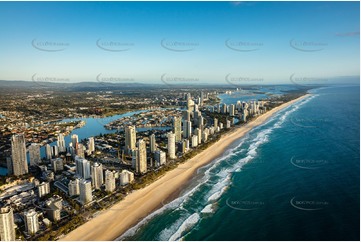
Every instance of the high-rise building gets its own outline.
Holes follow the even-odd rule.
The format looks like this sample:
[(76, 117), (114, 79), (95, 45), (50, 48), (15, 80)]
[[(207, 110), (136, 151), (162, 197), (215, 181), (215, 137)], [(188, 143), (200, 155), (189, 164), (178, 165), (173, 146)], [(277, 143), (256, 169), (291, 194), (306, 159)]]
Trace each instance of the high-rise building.
[(198, 145), (201, 144), (202, 140), (201, 129), (197, 128), (194, 130), (194, 134), (197, 135), (198, 139)]
[(184, 125), (183, 130), (183, 137), (186, 138), (190, 138), (192, 134), (192, 122), (190, 121), (186, 121), (182, 124)]
[(79, 157), (85, 158), (85, 148), (83, 144), (79, 143), (78, 142), (76, 149), (76, 155)]
[(206, 142), (208, 139), (208, 132), (204, 131), (203, 130), (202, 137), (203, 142)]
[(154, 156), (154, 158), (156, 162), (156, 166), (160, 166), (165, 164), (166, 162), (166, 153), (160, 150), (156, 150), (158, 151), (155, 151)]
[(33, 166), (34, 166), (40, 163), (41, 161), (40, 148), (39, 144), (35, 143), (32, 143), (29, 147), (28, 149), (29, 151), (30, 165)]
[(76, 134), (72, 134), (71, 139), (72, 147), (76, 149), (77, 148), (78, 140), (78, 135)]
[(199, 105), (202, 106), (203, 106), (204, 102), (204, 92), (202, 91), (200, 95), (200, 101)]
[(106, 170), (105, 173), (105, 191), (112, 192), (116, 189), (115, 180), (115, 171)]
[(74, 179), (76, 180), (71, 180), (68, 185), (69, 196), (76, 196), (80, 194), (80, 180), (78, 179)]
[(34, 234), (39, 230), (39, 226), (38, 215), (35, 209), (31, 209), (25, 212), (24, 211), (25, 225), (26, 229), (29, 234)]
[(230, 120), (226, 120), (226, 127), (228, 130), (231, 126), (231, 121)]
[(52, 159), (51, 160), (52, 167), (54, 172), (63, 171), (64, 169), (63, 159), (59, 157), (58, 158)]
[(88, 140), (88, 150), (91, 154), (92, 153), (96, 150), (95, 149), (94, 137), (89, 137)]
[(52, 157), (58, 157), (59, 153), (59, 151), (58, 146), (54, 145), (56, 146), (52, 146)]
[(27, 162), (26, 149), (25, 138), (24, 134), (16, 134), (18, 135), (13, 135), (11, 138), (11, 149), (13, 173), (16, 176), (23, 175), (28, 173), (28, 166)]
[(103, 168), (101, 163), (94, 163), (92, 166), (91, 170), (92, 184), (93, 188), (97, 189), (101, 189), (100, 188), (104, 182), (103, 175)]
[(191, 138), (192, 143), (191, 144), (193, 148), (198, 146), (198, 136), (196, 135), (192, 135), (192, 140)]
[(141, 138), (138, 142), (138, 152), (136, 166), (136, 172), (139, 173), (143, 173), (147, 172), (147, 160), (146, 145), (145, 141), (142, 139)]
[(80, 194), (79, 199), (82, 204), (86, 204), (92, 201), (92, 191), (91, 182), (87, 180), (83, 179), (79, 181)]
[(15, 236), (15, 227), (14, 220), (13, 211), (11, 207), (2, 207), (0, 210), (0, 237), (2, 241), (15, 241), (16, 237)]
[(61, 219), (61, 215), (62, 205), (63, 199), (59, 196), (54, 196), (47, 200), (46, 203), (47, 208), (46, 211), (49, 218), (53, 221), (58, 221)]
[(120, 185), (123, 186), (128, 184), (132, 182), (133, 182), (134, 178), (134, 173), (131, 172), (127, 170), (123, 170), (120, 174)]
[(87, 160), (83, 158), (77, 156), (75, 157), (76, 169), (76, 174), (80, 177), (84, 179), (89, 179), (91, 177), (90, 170), (90, 161)]
[(229, 112), (230, 116), (234, 116), (235, 114), (235, 105), (231, 104), (230, 106), (229, 104)]
[(52, 150), (50, 145), (48, 144), (46, 144), (45, 149), (46, 155), (46, 159), (49, 160), (52, 158)]
[(58, 136), (57, 145), (59, 148), (59, 152), (62, 153), (66, 152), (66, 147), (64, 138), (63, 134), (59, 134)]
[(183, 122), (186, 121), (190, 121), (191, 115), (190, 117), (191, 114), (192, 113), (187, 110), (186, 110), (182, 112), (182, 116)]
[(218, 126), (218, 119), (216, 118), (214, 118), (214, 129), (217, 130)]
[(174, 117), (173, 120), (173, 131), (175, 135), (175, 141), (177, 142), (181, 140), (182, 138), (182, 119), (179, 117)]
[(50, 183), (48, 182), (43, 182), (39, 184), (38, 187), (38, 193), (39, 197), (42, 197), (50, 193)]
[(133, 149), (131, 150), (132, 158), (132, 168), (135, 169), (136, 169), (136, 166), (138, 158), (138, 148)]
[(153, 135), (150, 135), (150, 152), (153, 153), (155, 152), (156, 148), (156, 143), (155, 134), (151, 134)]
[(191, 112), (194, 110), (194, 106), (195, 104), (193, 100), (192, 99), (188, 99), (187, 102), (187, 109), (190, 113)]
[(226, 112), (227, 114), (227, 106), (224, 102), (221, 106), (221, 113), (225, 114)]
[(167, 135), (168, 139), (168, 147), (167, 145), (168, 151), (168, 157), (171, 159), (175, 159), (176, 157), (175, 139), (175, 134), (171, 132), (170, 131)]
[(136, 130), (135, 126), (127, 126), (125, 129), (125, 148), (128, 152), (129, 151), (136, 148)]

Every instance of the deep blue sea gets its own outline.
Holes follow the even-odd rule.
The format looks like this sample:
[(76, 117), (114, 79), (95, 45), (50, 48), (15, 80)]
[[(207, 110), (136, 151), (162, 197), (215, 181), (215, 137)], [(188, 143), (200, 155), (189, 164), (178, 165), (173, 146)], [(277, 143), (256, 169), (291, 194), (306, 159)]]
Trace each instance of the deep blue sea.
[(347, 87), (336, 86), (311, 90), (312, 96), (291, 106), (275, 115), (266, 123), (250, 131), (246, 136), (234, 143), (224, 155), (198, 171), (188, 187), (181, 190), (181, 194), (177, 199), (163, 204), (162, 208), (150, 215), (117, 239), (140, 240), (359, 240), (360, 228), (359, 216), (360, 196), (360, 129), (360, 99), (359, 86)]

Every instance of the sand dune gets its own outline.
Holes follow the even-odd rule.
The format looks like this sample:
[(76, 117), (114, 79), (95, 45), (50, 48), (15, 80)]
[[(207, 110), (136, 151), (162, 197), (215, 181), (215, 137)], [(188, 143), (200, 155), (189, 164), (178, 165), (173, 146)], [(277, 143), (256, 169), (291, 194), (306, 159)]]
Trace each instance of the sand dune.
[(68, 234), (61, 240), (114, 240), (127, 230), (156, 209), (162, 206), (162, 202), (168, 198), (191, 179), (197, 169), (207, 164), (223, 153), (227, 149), (229, 145), (243, 136), (253, 128), (262, 124), (267, 120), (275, 113), (310, 95), (308, 94), (304, 96), (281, 105), (266, 113), (258, 117), (254, 120), (241, 127), (236, 128), (231, 132), (225, 135), (218, 141), (202, 152), (186, 162), (180, 165), (175, 169), (168, 172), (161, 178), (144, 188), (133, 192), (124, 199), (99, 215)]

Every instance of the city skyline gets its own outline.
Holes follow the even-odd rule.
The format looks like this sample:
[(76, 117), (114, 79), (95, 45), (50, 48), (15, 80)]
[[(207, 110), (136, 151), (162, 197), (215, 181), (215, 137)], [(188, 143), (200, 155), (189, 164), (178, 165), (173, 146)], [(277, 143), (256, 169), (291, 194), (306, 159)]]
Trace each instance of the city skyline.
[[(355, 83), (359, 76), (359, 46), (359, 2), (171, 2), (153, 3), (137, 2), (45, 2), (39, 3), (1, 2), (0, 18), (4, 37), (0, 41), (0, 49), (3, 57), (0, 63), (1, 76), (0, 80), (17, 80), (73, 83), (80, 82), (102, 82), (180, 85), (185, 84), (288, 84), (295, 79), (306, 79), (314, 84), (335, 83)], [(20, 21), (25, 15), (28, 21)]]

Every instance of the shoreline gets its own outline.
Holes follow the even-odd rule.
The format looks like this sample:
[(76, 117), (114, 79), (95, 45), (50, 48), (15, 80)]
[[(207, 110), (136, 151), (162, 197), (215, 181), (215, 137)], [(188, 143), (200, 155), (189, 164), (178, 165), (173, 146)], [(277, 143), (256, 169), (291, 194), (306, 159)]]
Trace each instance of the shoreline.
[(102, 211), (98, 216), (83, 224), (60, 239), (61, 240), (114, 240), (119, 237), (151, 213), (161, 207), (164, 201), (169, 201), (173, 198), (179, 195), (180, 189), (185, 186), (191, 181), (198, 169), (208, 164), (224, 153), (232, 143), (241, 138), (252, 129), (264, 123), (274, 114), (311, 95), (312, 94), (306, 94), (298, 98), (282, 104), (263, 114), (242, 126), (236, 127), (230, 132), (223, 135), (219, 140), (203, 151), (187, 161), (181, 164), (176, 168), (167, 172), (165, 175), (142, 189), (136, 190), (128, 195), (122, 200), (106, 210)]

